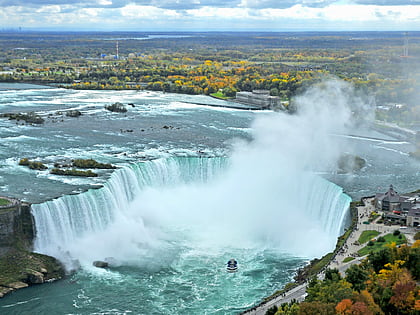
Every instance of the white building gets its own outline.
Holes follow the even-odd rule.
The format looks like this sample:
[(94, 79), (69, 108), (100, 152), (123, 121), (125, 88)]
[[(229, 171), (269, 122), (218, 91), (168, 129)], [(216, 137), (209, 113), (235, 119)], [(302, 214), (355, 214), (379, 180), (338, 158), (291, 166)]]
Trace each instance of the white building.
[(272, 109), (281, 106), (280, 98), (277, 96), (270, 96), (270, 92), (267, 90), (254, 90), (250, 92), (245, 91), (236, 93), (236, 101), (243, 104), (258, 107), (262, 109)]

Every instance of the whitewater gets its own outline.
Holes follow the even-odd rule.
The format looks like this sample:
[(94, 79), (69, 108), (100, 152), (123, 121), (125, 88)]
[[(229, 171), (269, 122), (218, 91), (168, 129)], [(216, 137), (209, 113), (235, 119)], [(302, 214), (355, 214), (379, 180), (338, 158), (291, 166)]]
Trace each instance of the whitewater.
[[(344, 135), (355, 128), (351, 121), (351, 105), (362, 105), (360, 100), (349, 97), (347, 85), (334, 83), (325, 86), (322, 91), (311, 91), (297, 100), (303, 110), (295, 115), (269, 112), (261, 113), (194, 106), (181, 101), (199, 100), (202, 104), (210, 99), (156, 93), (125, 91), (116, 92), (51, 90), (6, 91), (4, 107), (8, 110), (21, 106), (37, 110), (48, 117), (60, 108), (80, 108), (83, 112), (82, 119), (47, 122), (45, 127), (18, 126), (2, 120), (2, 141), (0, 179), (4, 191), (21, 192), (19, 196), (36, 202), (32, 205), (36, 231), (35, 250), (59, 258), (72, 273), (66, 280), (20, 291), (0, 301), (1, 314), (19, 314), (32, 311), (38, 314), (235, 314), (255, 304), (291, 280), (295, 271), (310, 259), (321, 256), (334, 248), (336, 240), (346, 226), (350, 198), (341, 187), (357, 195), (370, 188), (396, 179), (390, 171), (380, 173), (372, 151), (378, 150), (377, 143), (337, 135)], [(78, 157), (93, 158), (118, 165), (117, 171), (101, 174), (99, 179), (65, 179), (42, 172), (32, 172), (16, 165), (19, 158), (36, 151), (36, 158), (50, 165), (57, 161)], [(358, 149), (368, 161), (367, 169), (358, 174), (336, 174), (336, 159), (343, 153)], [(396, 153), (385, 158), (385, 163), (398, 160), (408, 170), (399, 174), (398, 183), (406, 188), (415, 183), (417, 165), (406, 156)], [(125, 116), (113, 116), (102, 108), (105, 103), (116, 99), (135, 103), (136, 107)], [(234, 274), (226, 273), (225, 264), (231, 257), (239, 261), (239, 271)], [(380, 145), (400, 152), (411, 148), (407, 143), (389, 143), (385, 141)], [(92, 267), (93, 260), (108, 260), (112, 268), (104, 270)], [(125, 129), (133, 129), (134, 133), (120, 132)]]

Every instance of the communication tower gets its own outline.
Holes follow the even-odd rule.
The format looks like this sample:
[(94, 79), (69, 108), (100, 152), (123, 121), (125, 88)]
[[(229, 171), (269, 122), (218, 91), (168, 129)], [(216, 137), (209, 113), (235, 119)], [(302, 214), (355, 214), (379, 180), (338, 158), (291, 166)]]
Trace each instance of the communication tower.
[(119, 59), (119, 44), (117, 40), (116, 45), (116, 59)]
[(402, 57), (407, 57), (409, 56), (408, 51), (408, 34), (406, 31), (404, 34), (404, 38), (403, 53)]

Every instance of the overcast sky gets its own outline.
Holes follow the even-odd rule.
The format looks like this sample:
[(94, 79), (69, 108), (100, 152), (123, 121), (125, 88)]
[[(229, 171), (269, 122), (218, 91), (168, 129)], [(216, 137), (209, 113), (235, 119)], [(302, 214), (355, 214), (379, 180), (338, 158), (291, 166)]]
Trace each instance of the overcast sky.
[(277, 31), (300, 30), (396, 30), (401, 31), (420, 30), (420, 0), (243, 0), (78, 0), (0, 0), (0, 29), (18, 29), (67, 30), (88, 30), (175, 31), (184, 30), (188, 31), (209, 30), (258, 30)]

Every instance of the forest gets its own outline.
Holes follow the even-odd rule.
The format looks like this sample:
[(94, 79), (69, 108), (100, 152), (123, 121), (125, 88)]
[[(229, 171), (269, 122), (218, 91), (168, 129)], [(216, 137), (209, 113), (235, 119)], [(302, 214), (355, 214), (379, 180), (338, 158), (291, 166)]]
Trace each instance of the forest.
[(337, 269), (327, 269), (323, 281), (313, 278), (309, 281), (305, 301), (301, 303), (295, 302), (285, 303), (278, 307), (273, 307), (267, 311), (266, 315), (308, 315), (312, 314), (337, 315), (351, 314), (356, 315), (397, 314), (419, 314), (420, 310), (418, 281), (420, 276), (420, 233), (417, 233), (417, 241), (411, 246), (404, 245), (398, 246), (394, 242), (375, 252), (371, 252), (365, 260), (359, 265), (355, 264), (348, 268), (344, 277), (341, 276)]
[(125, 32), (96, 33), (90, 32), (71, 33), (47, 32), (0, 32), (0, 82), (26, 82), (56, 85), (74, 89), (141, 89), (175, 93), (211, 95), (222, 98), (234, 98), (237, 91), (269, 90), (271, 95), (280, 97), (286, 105), (296, 95), (312, 84), (316, 84), (327, 78), (340, 78), (353, 84), (356, 91), (367, 98), (377, 109), (377, 118), (407, 126), (418, 125), (420, 121), (419, 73), (420, 65), (420, 32), (297, 32), (293, 33), (269, 32), (230, 32), (146, 33)]

